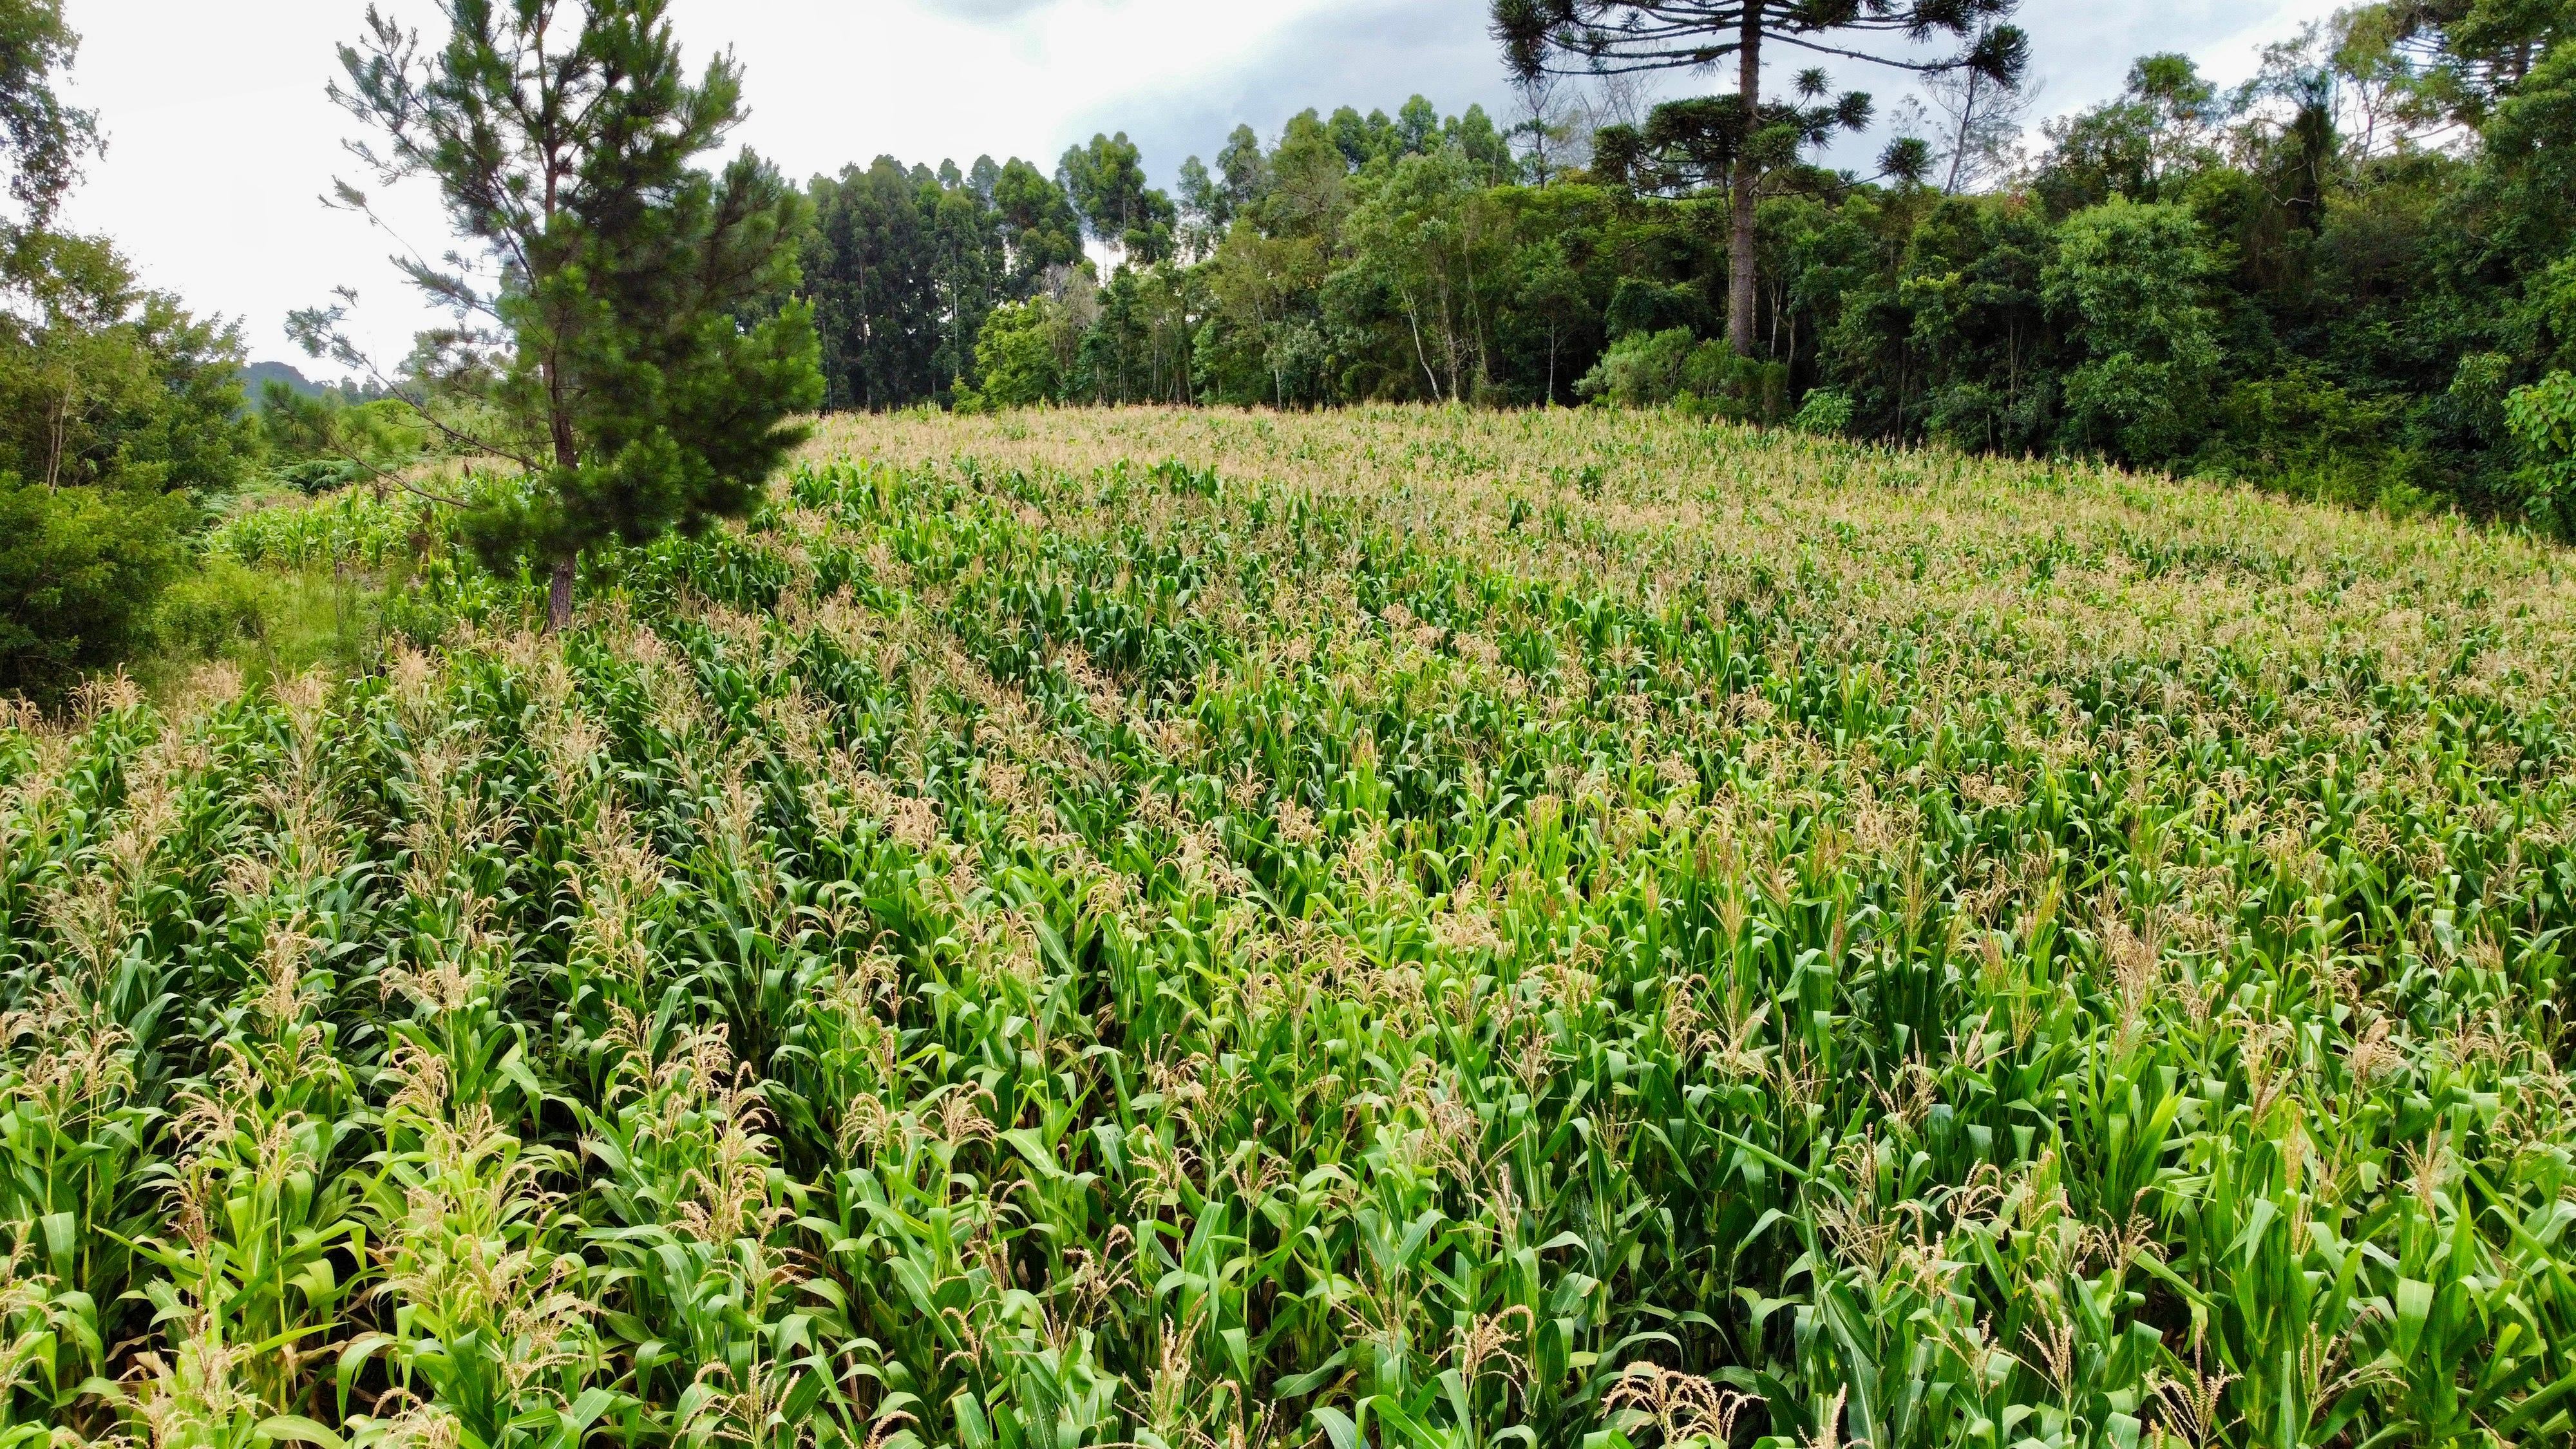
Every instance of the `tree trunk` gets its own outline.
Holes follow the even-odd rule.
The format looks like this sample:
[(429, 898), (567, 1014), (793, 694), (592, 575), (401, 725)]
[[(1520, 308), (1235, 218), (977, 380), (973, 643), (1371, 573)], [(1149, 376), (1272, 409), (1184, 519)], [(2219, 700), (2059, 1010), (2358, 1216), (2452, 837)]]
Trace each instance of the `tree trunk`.
[[(544, 369), (549, 398), (550, 428), (556, 466), (568, 475), (578, 468), (578, 441), (566, 402), (559, 368), (550, 360)], [(577, 550), (555, 560), (550, 581), (547, 634), (560, 635), (571, 626), (577, 575)]]
[(1763, 0), (1746, 0), (1739, 42), (1739, 93), (1749, 133), (1740, 141), (1731, 179), (1732, 227), (1729, 251), (1731, 283), (1728, 316), (1728, 338), (1738, 356), (1754, 356), (1756, 319), (1758, 310), (1755, 255), (1758, 170), (1747, 144), (1760, 101), (1761, 64), (1760, 45), (1763, 33)]
[(1967, 145), (1973, 128), (1980, 99), (1981, 72), (1971, 69), (1966, 74), (1960, 115), (1949, 172), (1944, 187), (1944, 195), (1957, 195)]
[(49, 417), (48, 451), (46, 471), (46, 486), (49, 493), (59, 491), (62, 462), (65, 454), (70, 402), (69, 392), (67, 388), (63, 395), (57, 399)]
[(556, 560), (551, 573), (546, 634), (559, 635), (569, 629), (572, 622), (578, 561), (570, 557)]
[(1429, 364), (1422, 342), (1419, 319), (1408, 288), (1398, 287), (1399, 296), (1403, 304), (1418, 361), (1433, 391), (1433, 402), (1443, 401), (1439, 379)]

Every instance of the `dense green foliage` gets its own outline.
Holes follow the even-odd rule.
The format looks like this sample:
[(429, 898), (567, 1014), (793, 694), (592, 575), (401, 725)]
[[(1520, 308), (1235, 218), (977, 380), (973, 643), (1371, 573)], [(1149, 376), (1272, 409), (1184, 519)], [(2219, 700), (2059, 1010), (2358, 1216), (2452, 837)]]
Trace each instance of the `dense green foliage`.
[(167, 711), (99, 687), (72, 721), (0, 727), (0, 1396), (0, 1443), (125, 1431), (158, 1449), (257, 1445), (1405, 1446), (2494, 1446), (2565, 1442), (2576, 1403), (2576, 1090), (2562, 1066), (2576, 878), (2566, 559), (2517, 539), (2054, 465), (1995, 465), (1630, 416), (1374, 411), (1299, 419), (1176, 413), (860, 423), (740, 531), (598, 555), (583, 627), (543, 638), (543, 582), (483, 575), (417, 501), (359, 494), (245, 518), (221, 542), (245, 566), (409, 567), (407, 646), (356, 677), (209, 681)]
[[(906, 169), (890, 157), (810, 184), (819, 218), (807, 244), (804, 289), (816, 312), (832, 406), (883, 409), (937, 400), (972, 407), (1076, 399), (1103, 402), (1219, 400), (1306, 404), (1350, 396), (1314, 307), (1346, 225), (1407, 235), (1517, 174), (1510, 143), (1479, 108), (1445, 122), (1419, 97), (1398, 115), (1299, 116), (1275, 150), (1240, 127), (1212, 172), (1193, 158), (1178, 200), (1146, 185), (1140, 155), (1122, 133), (1069, 150), (1052, 177), (1023, 160)], [(1462, 395), (1490, 364), (1491, 343), (1470, 313), (1481, 299), (1454, 298), (1427, 353), (1392, 360), (1440, 396)], [(1353, 293), (1388, 288), (1419, 296), (1456, 286), (1460, 262), (1433, 248), (1396, 249), (1377, 270), (1344, 283)], [(1394, 178), (1376, 209), (1360, 208), (1352, 179), (1373, 164)], [(1009, 337), (988, 365), (979, 343), (994, 309), (1009, 307)], [(1104, 284), (1082, 247), (1086, 235), (1119, 261)], [(1239, 308), (1253, 326), (1242, 336), (1216, 322), (1217, 307)], [(1374, 324), (1390, 344), (1402, 319), (1373, 303)]]
[(822, 343), (828, 407), (873, 409), (910, 403), (941, 393), (977, 371), (974, 355), (983, 322), (993, 308), (1032, 297), (1050, 271), (1067, 267), (1081, 258), (1081, 224), (1060, 190), (1026, 161), (980, 162), (972, 175), (908, 173), (887, 157), (864, 172), (852, 167), (836, 180), (817, 178), (809, 188), (816, 221), (805, 243), (804, 276)]
[(354, 657), (355, 636), (315, 649), (320, 634), (350, 634), (366, 609), (345, 590), (249, 571), (207, 551), (207, 530), (227, 512), (272, 489), (330, 490), (411, 467), (440, 442), (415, 411), (366, 389), (296, 387), (287, 368), (259, 368), (260, 395), (245, 399), (237, 329), (193, 317), (174, 296), (146, 289), (108, 239), (67, 234), (51, 223), (96, 135), (92, 117), (66, 106), (53, 90), (77, 45), (51, 0), (0, 0), (0, 143), (23, 214), (0, 223), (0, 693), (57, 703), (93, 670), (180, 668), (208, 655), (236, 655), (262, 668), (331, 651)]
[(147, 641), (150, 616), (162, 589), (185, 569), (187, 536), (200, 519), (186, 497), (86, 487), (56, 488), (0, 474), (0, 600), (0, 688), (50, 698), (77, 682), (81, 670), (117, 663)]
[(2576, 374), (2554, 372), (2540, 383), (2516, 391), (2507, 401), (2507, 425), (2522, 450), (2525, 466), (2517, 482), (2533, 512), (2568, 529), (2570, 508), (2576, 508)]
[(0, 161), (21, 214), (0, 219), (0, 694), (56, 699), (87, 670), (117, 662), (151, 641), (161, 590), (191, 569), (193, 537), (207, 519), (203, 503), (237, 486), (258, 449), (257, 432), (240, 418), (239, 345), (233, 330), (193, 319), (174, 297), (142, 288), (129, 264), (105, 240), (64, 234), (49, 223), (96, 137), (93, 118), (64, 104), (54, 86), (77, 46), (56, 0), (0, 0)]
[[(1721, 94), (1659, 104), (1642, 128), (1623, 123), (1602, 128), (1593, 139), (1593, 171), (1617, 184), (1719, 187), (1728, 200), (1726, 340), (1740, 357), (1758, 352), (1761, 272), (1759, 206), (1766, 184), (1799, 167), (1801, 153), (1842, 133), (1868, 129), (1872, 98), (1859, 91), (1828, 101), (1829, 74), (1818, 68), (1799, 73), (1794, 100), (1764, 97), (1765, 63), (1784, 54), (1810, 61), (1824, 54), (1884, 66), (1919, 79), (1946, 79), (1990, 94), (2019, 88), (2028, 56), (2028, 37), (2009, 21), (2020, 0), (1887, 0), (1781, 3), (1777, 0), (1491, 0), (1492, 27), (1511, 70), (1529, 88), (1566, 75), (1601, 78), (1679, 71), (1708, 72), (1731, 64), (1736, 83)], [(1932, 151), (1920, 137), (1900, 137), (1882, 157), (1881, 174), (1917, 185), (1932, 168)], [(1947, 54), (1924, 54), (1928, 41), (1948, 45)]]
[[(815, 268), (808, 281), (827, 330), (910, 358), (834, 395), (839, 404), (1158, 401), (1306, 406), (1377, 400), (1710, 402), (1705, 389), (1639, 381), (1636, 353), (1673, 327), (1746, 348), (1786, 382), (1726, 378), (1725, 414), (1792, 415), (1816, 392), (1863, 437), (2003, 453), (2099, 456), (2141, 467), (2259, 479), (2305, 494), (2409, 509), (2437, 502), (2564, 527), (2558, 503), (2506, 420), (2508, 398), (2576, 365), (2576, 8), (2562, 0), (2412, 0), (2363, 6), (2271, 53), (2255, 81), (2222, 93), (2180, 55), (2140, 60), (2123, 95), (2050, 126), (2036, 149), (2016, 150), (2018, 97), (1975, 72), (1950, 93), (1954, 112), (1894, 124), (1920, 141), (1868, 182), (1799, 159), (1824, 133), (1873, 114), (1864, 97), (1759, 106), (1760, 145), (1729, 96), (1598, 128), (1545, 94), (1507, 135), (1479, 111), (1447, 122), (1419, 99), (1399, 116), (1304, 113), (1270, 142), (1240, 127), (1216, 158), (1182, 167), (1170, 255), (1125, 218), (1150, 211), (1113, 139), (1070, 155), (1055, 183), (1013, 162), (1044, 210), (1068, 217), (1084, 175), (1126, 176), (1110, 221), (1084, 215), (1115, 268), (1103, 283), (1061, 248), (1019, 248), (1001, 228), (989, 161), (967, 174), (878, 164), (879, 188), (903, 219), (867, 257), (882, 306)], [(1728, 338), (1730, 212), (1742, 193), (1754, 197), (1757, 291), (1748, 338)], [(1037, 307), (1014, 315), (1005, 386), (989, 398), (976, 339), (993, 306)], [(1967, 65), (2011, 48), (1990, 7), (1956, 7)], [(1830, 23), (1830, 6), (1772, 19)], [(1748, 194), (1733, 163), (1759, 152)]]

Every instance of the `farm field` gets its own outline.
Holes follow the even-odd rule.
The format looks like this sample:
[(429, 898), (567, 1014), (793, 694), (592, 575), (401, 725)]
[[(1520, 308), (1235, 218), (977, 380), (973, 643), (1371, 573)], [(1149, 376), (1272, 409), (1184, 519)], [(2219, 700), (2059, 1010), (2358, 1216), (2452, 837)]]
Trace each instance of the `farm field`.
[(568, 636), (536, 635), (543, 594), (463, 567), (441, 518), (363, 491), (232, 522), (217, 542), (245, 564), (382, 582), (384, 641), (361, 670), (252, 681), (219, 669), (158, 701), (114, 682), (1, 730), (0, 1445), (797, 1446), (1222, 1449), (2547, 1445), (2576, 1435), (2576, 1090), (2564, 1066), (2576, 884), (2576, 558), (2517, 536), (2072, 466), (1897, 452), (1645, 414), (1364, 409), (1312, 416), (1141, 410), (831, 419), (747, 527), (606, 559)]

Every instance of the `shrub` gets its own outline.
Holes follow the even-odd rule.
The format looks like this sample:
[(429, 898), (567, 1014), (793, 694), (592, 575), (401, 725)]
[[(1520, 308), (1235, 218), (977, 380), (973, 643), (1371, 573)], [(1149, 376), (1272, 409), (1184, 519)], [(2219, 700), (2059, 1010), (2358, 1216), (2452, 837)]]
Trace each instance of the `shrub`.
[(2296, 364), (2279, 375), (2237, 383), (2221, 407), (2222, 448), (2271, 468), (2285, 468), (2341, 456), (2385, 453), (2391, 445), (2397, 409), (2388, 402), (2357, 397), (2313, 367)]
[(1631, 333), (1615, 341), (1596, 364), (1576, 385), (1577, 396), (1627, 407), (1657, 406), (1671, 400), (1682, 390), (1684, 369), (1692, 355), (1695, 337), (1686, 327), (1651, 333)]
[(2498, 352), (2476, 352), (2463, 357), (2451, 383), (2437, 403), (2439, 419), (2453, 430), (2480, 445), (2489, 445), (2506, 436), (2505, 403), (2511, 391), (2512, 358)]
[(50, 699), (72, 686), (81, 671), (114, 663), (145, 640), (150, 616), (164, 588), (186, 568), (186, 531), (196, 518), (196, 509), (185, 497), (109, 488), (80, 487), (52, 488), (0, 473), (0, 691)]
[(316, 458), (293, 463), (277, 469), (274, 473), (275, 480), (311, 497), (334, 491), (359, 481), (366, 475), (363, 469), (348, 460)]
[[(1059, 398), (1063, 383), (1057, 352), (1055, 307), (1041, 298), (998, 308), (986, 319), (974, 352), (983, 387), (971, 397), (984, 408), (1027, 407)], [(960, 389), (961, 402), (970, 396)]]
[(1631, 334), (1618, 340), (1576, 385), (1578, 396), (1614, 405), (1639, 408), (1677, 404), (1692, 414), (1741, 421), (1779, 422), (1787, 412), (1788, 371), (1784, 365), (1739, 357), (1722, 342), (1698, 342), (1689, 330), (1676, 328), (1650, 334)]
[(2063, 318), (2087, 359), (2067, 376), (2065, 386), (2071, 446), (2150, 466), (2172, 463), (2194, 451), (2206, 419), (2211, 381), (2221, 362), (2215, 316), (2207, 304), (2208, 285), (2219, 267), (2190, 211), (2178, 206), (2153, 206), (2118, 199), (2070, 217), (2062, 229), (2058, 252), (2043, 271), (2042, 288), (2048, 307)]
[(280, 610), (288, 584), (277, 574), (254, 569), (228, 556), (209, 556), (200, 567), (172, 581), (157, 602), (150, 630), (154, 642), (163, 653), (186, 658), (204, 658), (228, 653), (243, 642), (265, 636), (269, 619)]
[(1680, 398), (1691, 412), (1742, 422), (1778, 423), (1786, 416), (1789, 375), (1786, 365), (1742, 357), (1722, 342), (1704, 342), (1686, 359), (1682, 374), (1683, 391)]
[(2576, 374), (2553, 372), (2539, 383), (2514, 391), (2506, 403), (2507, 425), (2523, 456), (2524, 464), (2516, 476), (2524, 506), (2535, 521), (2565, 537), (2576, 532)]
[(1854, 416), (1854, 405), (1849, 395), (1837, 389), (1818, 389), (1808, 393), (1791, 425), (1798, 432), (1821, 436), (1839, 435), (1848, 432)]
[(1970, 452), (2029, 451), (2045, 444), (2050, 432), (2056, 394), (2050, 380), (2041, 376), (2018, 388), (2006, 388), (1979, 381), (1960, 381), (1933, 389), (1924, 400), (1922, 423), (1927, 438)]
[(2414, 488), (2421, 460), (2403, 446), (2396, 404), (2355, 395), (2311, 366), (2295, 365), (2278, 375), (2239, 382), (2219, 405), (2217, 439), (2201, 452), (2198, 470), (2260, 478), (2268, 485), (2298, 496), (2365, 506)]

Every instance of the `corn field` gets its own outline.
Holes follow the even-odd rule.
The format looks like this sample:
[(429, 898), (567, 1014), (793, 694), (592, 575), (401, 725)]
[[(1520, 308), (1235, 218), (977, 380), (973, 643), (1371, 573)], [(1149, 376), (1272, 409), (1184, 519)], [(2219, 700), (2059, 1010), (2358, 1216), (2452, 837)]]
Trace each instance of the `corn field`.
[(538, 590), (465, 567), (438, 515), (363, 492), (233, 523), (217, 542), (246, 562), (380, 579), (384, 644), (362, 672), (252, 680), (220, 667), (164, 701), (104, 680), (64, 719), (22, 711), (0, 730), (0, 1445), (1078, 1449), (1589, 1449), (2545, 1445), (2576, 1436), (2576, 1088), (2564, 1066), (2576, 884), (2576, 559), (2498, 531), (2378, 518), (2060, 463), (1998, 464), (1616, 414), (1366, 411), (1311, 417), (1145, 411), (835, 421), (747, 527), (597, 561), (576, 630), (540, 638)]

